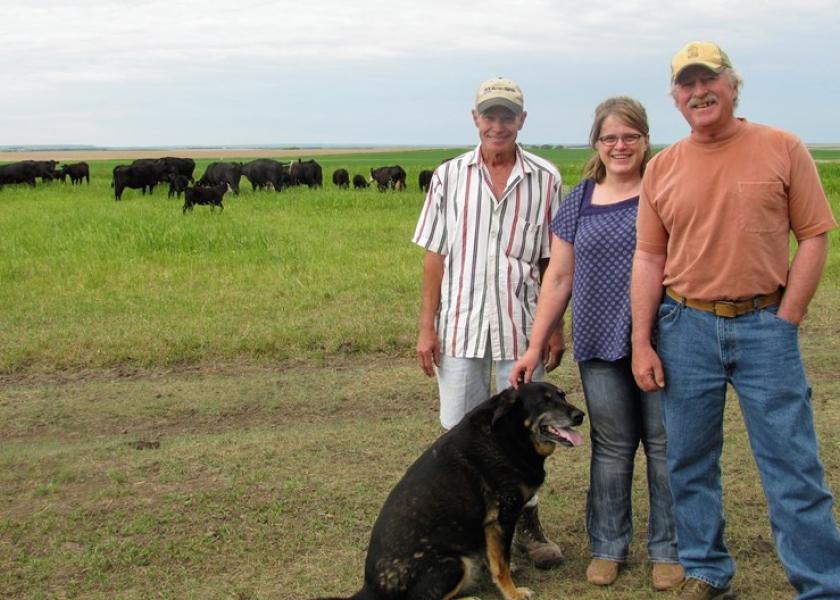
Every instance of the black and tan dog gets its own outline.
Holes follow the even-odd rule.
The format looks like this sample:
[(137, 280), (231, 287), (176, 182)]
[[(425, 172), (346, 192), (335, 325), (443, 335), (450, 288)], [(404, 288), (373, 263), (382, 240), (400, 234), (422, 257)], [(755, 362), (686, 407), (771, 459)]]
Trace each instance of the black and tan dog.
[(364, 586), (351, 600), (448, 600), (458, 596), (481, 571), (482, 562), (486, 565), (494, 583), (506, 600), (519, 600), (531, 597), (532, 592), (513, 583), (510, 570), (511, 543), (516, 523), (524, 504), (533, 496), (545, 479), (544, 461), (559, 445), (572, 446), (580, 444), (581, 436), (570, 428), (582, 423), (583, 413), (565, 401), (565, 394), (548, 383), (530, 383), (506, 390), (492, 397), (467, 414), (458, 425), (440, 437), (409, 469), (388, 497), (373, 528), (366, 560)]

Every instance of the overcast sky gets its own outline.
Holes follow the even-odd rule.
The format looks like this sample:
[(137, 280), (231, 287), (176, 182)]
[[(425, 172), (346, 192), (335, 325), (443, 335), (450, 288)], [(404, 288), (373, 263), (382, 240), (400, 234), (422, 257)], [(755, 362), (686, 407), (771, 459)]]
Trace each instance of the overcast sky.
[(724, 48), (745, 80), (739, 113), (751, 120), (789, 129), (809, 143), (840, 142), (840, 76), (836, 67), (840, 44), (840, 4), (837, 0), (658, 2), (643, 0), (506, 0), (350, 0), (75, 0), (29, 0), (5, 5), (0, 23), (0, 54), (3, 74), (0, 101), (0, 145), (41, 144), (84, 144), (111, 146), (354, 144), (371, 145), (470, 145), (478, 139), (469, 114), (479, 82), (494, 75), (514, 78), (523, 88), (528, 118), (519, 140), (533, 144), (586, 142), (594, 107), (608, 95), (633, 95), (647, 106), (654, 143), (670, 143), (686, 134), (687, 128), (668, 95), (670, 57), (689, 40), (714, 40)]

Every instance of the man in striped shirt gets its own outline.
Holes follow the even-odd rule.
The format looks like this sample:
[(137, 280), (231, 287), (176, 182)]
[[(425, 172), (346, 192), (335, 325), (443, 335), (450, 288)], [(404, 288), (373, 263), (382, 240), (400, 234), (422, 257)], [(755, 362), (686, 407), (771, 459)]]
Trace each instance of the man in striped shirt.
[[(559, 206), (562, 178), (552, 163), (523, 150), (515, 141), (526, 120), (522, 91), (515, 82), (497, 77), (480, 84), (472, 114), (480, 139), (478, 147), (439, 166), (434, 172), (412, 241), (425, 249), (422, 302), (417, 349), (419, 364), (427, 376), (437, 375), (441, 400), (440, 419), (443, 427), (450, 430), (468, 412), (491, 395), (491, 371), (494, 366), (497, 392), (505, 388), (513, 364), (526, 351), (536, 307), (541, 274), (549, 258), (549, 222)], [(559, 547), (545, 538), (537, 514), (536, 496), (524, 509), (515, 540), (539, 568), (551, 568), (563, 560)], [(557, 329), (545, 353), (545, 369), (549, 371), (558, 365), (563, 349), (562, 329)], [(542, 380), (543, 368), (533, 378)]]

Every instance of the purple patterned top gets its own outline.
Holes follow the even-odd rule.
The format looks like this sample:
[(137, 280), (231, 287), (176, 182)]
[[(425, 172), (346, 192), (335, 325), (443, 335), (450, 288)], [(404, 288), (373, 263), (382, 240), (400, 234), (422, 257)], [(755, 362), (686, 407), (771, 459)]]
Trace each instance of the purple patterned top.
[(561, 203), (558, 211), (551, 223), (551, 231), (560, 238), (574, 245), (575, 262), (572, 295), (572, 328), (574, 359), (578, 362), (591, 359), (614, 361), (630, 355), (630, 328), (631, 324), (629, 290), (631, 271), (636, 238), (636, 218), (638, 210), (638, 196), (611, 205), (591, 205), (594, 180), (586, 179), (578, 184)]

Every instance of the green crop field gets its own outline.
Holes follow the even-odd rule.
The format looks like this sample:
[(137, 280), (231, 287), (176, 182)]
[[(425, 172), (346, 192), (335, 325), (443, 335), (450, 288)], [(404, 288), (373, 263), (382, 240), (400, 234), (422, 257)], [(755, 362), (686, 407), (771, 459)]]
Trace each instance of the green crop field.
[[(213, 598), (302, 600), (316, 595), (349, 594), (360, 586), (367, 537), (382, 500), (407, 466), (438, 435), (436, 384), (422, 375), (413, 360), (423, 252), (410, 242), (423, 199), (416, 176), (461, 150), (443, 149), (323, 155), (324, 189), (293, 188), (282, 192), (253, 192), (243, 177), (241, 195), (226, 194), (224, 212), (200, 206), (186, 216), (161, 186), (151, 196), (127, 189), (118, 203), (110, 186), (111, 169), (124, 161), (93, 161), (90, 186), (53, 183), (0, 188), (0, 597), (27, 599), (78, 598)], [(646, 509), (643, 456), (637, 465), (634, 550), (626, 569), (609, 591), (588, 587), (583, 575), (588, 559), (584, 511), (588, 472), (588, 447), (561, 451), (549, 461), (542, 509), (547, 530), (562, 543), (568, 559), (558, 571), (538, 572), (524, 566), (517, 578), (543, 598), (620, 599), (652, 598), (644, 547)], [(740, 567), (734, 585), (742, 598), (788, 599), (793, 594), (774, 555), (765, 506), (735, 397), (727, 406), (724, 460), (728, 542)], [(814, 391), (814, 410), (827, 477), (835, 493), (840, 491), (840, 379), (840, 233), (834, 231), (825, 277), (802, 329), (802, 346)], [(399, 164), (408, 172), (408, 191), (338, 190), (329, 181), (336, 168), (366, 175), (371, 167)], [(835, 214), (840, 216), (840, 150), (813, 150)], [(567, 187), (578, 181), (587, 149), (537, 149), (558, 164)], [(550, 377), (581, 407), (583, 400), (575, 366), (568, 360)], [(481, 597), (496, 598), (496, 591), (485, 585)], [(196, 175), (211, 161), (199, 160)]]

